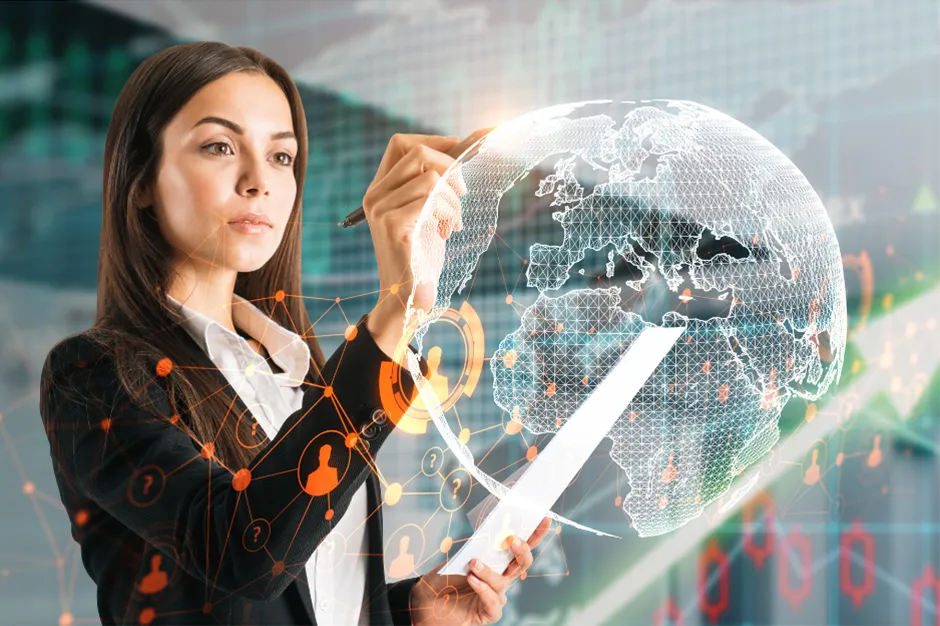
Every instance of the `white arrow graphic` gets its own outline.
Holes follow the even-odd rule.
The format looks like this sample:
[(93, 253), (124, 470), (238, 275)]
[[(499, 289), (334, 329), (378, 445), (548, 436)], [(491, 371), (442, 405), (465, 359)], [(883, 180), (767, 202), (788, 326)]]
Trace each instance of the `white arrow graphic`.
[[(940, 288), (936, 288), (872, 323), (852, 338), (864, 357), (866, 371), (827, 403), (838, 408), (843, 406), (862, 407), (880, 394), (886, 394), (900, 415), (906, 416), (916, 403), (930, 376), (940, 364), (939, 335), (937, 318), (940, 313)], [(722, 506), (717, 502), (702, 516), (670, 534), (647, 554), (590, 600), (590, 605), (568, 615), (568, 623), (586, 626), (606, 623), (662, 575), (685, 554), (695, 549), (720, 524), (737, 511), (749, 498), (742, 498), (736, 502)], [(811, 422), (804, 424), (791, 435), (775, 454), (775, 462), (763, 470), (748, 493), (757, 494), (772, 483), (794, 463), (799, 463), (816, 440), (826, 437), (839, 427), (839, 420), (817, 418)]]

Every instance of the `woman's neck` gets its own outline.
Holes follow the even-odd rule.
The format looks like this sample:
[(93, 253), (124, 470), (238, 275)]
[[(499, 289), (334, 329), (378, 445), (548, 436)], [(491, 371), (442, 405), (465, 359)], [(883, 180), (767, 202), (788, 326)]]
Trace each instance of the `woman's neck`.
[(167, 289), (167, 293), (188, 307), (212, 319), (230, 331), (236, 332), (232, 312), (232, 301), (237, 272), (216, 267), (207, 272), (196, 272), (191, 261), (176, 268), (173, 280)]

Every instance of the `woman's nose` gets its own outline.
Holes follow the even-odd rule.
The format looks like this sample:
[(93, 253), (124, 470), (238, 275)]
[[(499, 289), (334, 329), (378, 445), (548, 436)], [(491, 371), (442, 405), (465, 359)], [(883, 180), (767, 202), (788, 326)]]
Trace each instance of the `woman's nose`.
[(268, 186), (264, 164), (253, 158), (245, 167), (245, 170), (239, 180), (238, 187), (238, 194), (251, 197), (263, 195), (268, 192)]

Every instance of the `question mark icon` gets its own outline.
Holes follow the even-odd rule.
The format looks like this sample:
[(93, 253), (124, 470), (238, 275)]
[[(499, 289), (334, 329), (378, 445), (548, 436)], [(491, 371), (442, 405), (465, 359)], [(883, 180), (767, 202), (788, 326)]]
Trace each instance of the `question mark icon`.
[(144, 495), (149, 495), (148, 492), (154, 480), (151, 475), (144, 475), (144, 481), (145, 485), (143, 491)]
[(260, 525), (256, 525), (254, 531), (254, 542), (256, 543), (258, 542), (258, 538), (262, 530)]
[(437, 456), (436, 453), (432, 452), (431, 455), (431, 461), (430, 465), (433, 470), (436, 460)]
[(252, 423), (251, 432), (252, 437), (256, 436), (257, 428), (258, 424), (256, 421)]
[(453, 489), (453, 497), (456, 501), (457, 497), (457, 491), (459, 490), (462, 483), (461, 479), (459, 477), (453, 479), (454, 488)]
[(443, 597), (445, 608), (450, 599), (450, 593), (445, 593)]

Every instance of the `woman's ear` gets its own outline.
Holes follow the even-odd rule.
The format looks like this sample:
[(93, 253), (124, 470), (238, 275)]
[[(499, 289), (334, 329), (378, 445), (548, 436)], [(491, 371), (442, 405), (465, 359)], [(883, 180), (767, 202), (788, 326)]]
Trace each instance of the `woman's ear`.
[(153, 202), (152, 199), (152, 195), (149, 188), (144, 188), (139, 191), (136, 195), (135, 204), (134, 202), (135, 207), (139, 209), (143, 209), (152, 206)]

